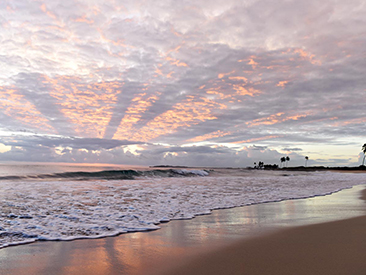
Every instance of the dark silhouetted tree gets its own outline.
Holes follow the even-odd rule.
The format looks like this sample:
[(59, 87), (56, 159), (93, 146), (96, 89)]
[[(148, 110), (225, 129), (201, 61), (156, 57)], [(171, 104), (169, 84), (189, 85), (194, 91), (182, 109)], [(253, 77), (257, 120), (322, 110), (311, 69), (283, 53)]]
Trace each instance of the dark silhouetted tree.
[(265, 164), (264, 167), (264, 169), (278, 169), (278, 165), (276, 164)]
[(309, 158), (308, 156), (305, 156), (305, 167), (307, 167), (307, 163)]
[(280, 162), (281, 160), (281, 166), (283, 167), (282, 163), (285, 162), (286, 162), (286, 158), (285, 157), (281, 157)]
[(290, 157), (288, 155), (286, 158), (286, 168), (288, 163), (290, 161)]
[(363, 167), (364, 165), (366, 153), (366, 142), (362, 147), (362, 151), (364, 154), (362, 165)]

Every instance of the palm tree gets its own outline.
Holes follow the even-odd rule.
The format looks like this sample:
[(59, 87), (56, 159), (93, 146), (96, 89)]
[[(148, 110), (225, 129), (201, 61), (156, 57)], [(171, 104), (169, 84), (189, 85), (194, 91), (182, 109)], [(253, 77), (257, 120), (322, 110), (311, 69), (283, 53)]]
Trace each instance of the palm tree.
[(290, 160), (290, 157), (288, 156), (286, 156), (286, 161), (287, 161), (286, 166), (287, 168), (287, 164)]
[(281, 159), (280, 159), (282, 167), (283, 167), (282, 163), (285, 162), (286, 162), (286, 158), (285, 157), (281, 157)]
[(307, 163), (309, 158), (308, 156), (305, 156), (305, 167), (307, 167)]
[(362, 151), (364, 154), (362, 166), (364, 166), (365, 159), (366, 153), (366, 142), (362, 147)]

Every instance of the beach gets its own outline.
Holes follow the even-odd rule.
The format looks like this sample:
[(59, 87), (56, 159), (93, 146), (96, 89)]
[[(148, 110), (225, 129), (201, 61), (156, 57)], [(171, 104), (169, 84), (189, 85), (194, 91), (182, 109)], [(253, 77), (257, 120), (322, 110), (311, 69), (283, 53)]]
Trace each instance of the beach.
[[(284, 275), (289, 274), (347, 274), (358, 275), (365, 274), (366, 266), (366, 238), (365, 234), (366, 222), (366, 215), (349, 219), (285, 229), (261, 236), (243, 240), (221, 249), (203, 253), (171, 268), (157, 274), (237, 274), (280, 274)], [(362, 194), (362, 198), (366, 199), (366, 189)]]
[(243, 241), (216, 251), (201, 254), (197, 257), (164, 272), (160, 272), (155, 274), (253, 274), (320, 274), (353, 274), (365, 274), (366, 266), (365, 258), (366, 240), (365, 234), (366, 222), (366, 216), (339, 221), (294, 228), (277, 232), (272, 234)]
[(177, 220), (161, 224), (161, 230), (123, 234), (118, 236), (91, 240), (57, 241), (36, 242), (31, 244), (9, 247), (0, 250), (0, 274), (364, 274), (365, 266), (364, 259), (366, 244), (364, 233), (366, 222), (364, 215), (366, 211), (365, 199), (364, 186), (357, 186), (330, 195), (304, 199), (288, 200), (280, 202), (266, 203), (215, 211), (210, 215), (199, 216), (190, 220)]

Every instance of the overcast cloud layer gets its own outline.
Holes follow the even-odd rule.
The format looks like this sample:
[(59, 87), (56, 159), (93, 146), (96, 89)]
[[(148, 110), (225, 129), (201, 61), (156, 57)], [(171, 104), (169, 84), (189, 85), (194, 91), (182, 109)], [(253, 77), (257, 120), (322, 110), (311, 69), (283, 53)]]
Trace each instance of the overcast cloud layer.
[(0, 161), (96, 162), (146, 165), (163, 164), (213, 166), (247, 166), (259, 161), (278, 164), (281, 156), (290, 156), (292, 165), (304, 165), (305, 156), (309, 157), (309, 165), (360, 165), (361, 147), (366, 141), (366, 18), (366, 1), (317, 1), (313, 0), (279, 1), (234, 0), (216, 1), (187, 0), (183, 1), (103, 0), (1, 0), (0, 8)]

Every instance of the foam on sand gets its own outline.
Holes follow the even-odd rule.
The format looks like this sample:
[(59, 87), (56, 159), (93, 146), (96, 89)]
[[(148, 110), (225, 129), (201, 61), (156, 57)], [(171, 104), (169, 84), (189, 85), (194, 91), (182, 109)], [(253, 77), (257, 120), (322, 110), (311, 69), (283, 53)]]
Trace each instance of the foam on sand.
[[(245, 176), (163, 178), (159, 177), (150, 177), (145, 179), (133, 180), (44, 181), (25, 181), (20, 179), (16, 181), (1, 181), (0, 186), (0, 247), (39, 240), (70, 240), (84, 238), (97, 238), (116, 235), (127, 232), (159, 229), (158, 224), (175, 219), (190, 219), (197, 215), (208, 214), (213, 210), (266, 202), (308, 197), (328, 194), (366, 182), (366, 174), (348, 174), (325, 172), (327, 173), (295, 173), (285, 176), (281, 173), (269, 173), (258, 176), (255, 172)], [(201, 172), (190, 171), (189, 173), (206, 175)], [(182, 173), (188, 173), (181, 169)]]

